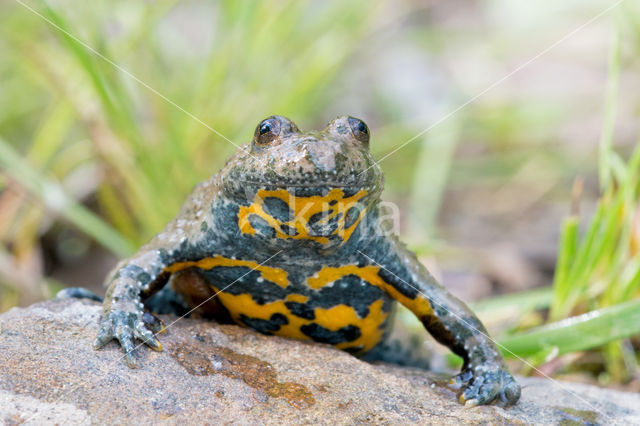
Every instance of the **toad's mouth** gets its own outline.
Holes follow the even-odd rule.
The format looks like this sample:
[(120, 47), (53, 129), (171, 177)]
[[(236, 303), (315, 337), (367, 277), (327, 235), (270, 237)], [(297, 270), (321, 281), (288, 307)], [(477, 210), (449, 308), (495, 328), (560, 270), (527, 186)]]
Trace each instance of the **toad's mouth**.
[(366, 191), (367, 194), (372, 194), (378, 192), (379, 186), (377, 183), (359, 183), (357, 184), (331, 181), (301, 182), (292, 181), (282, 182), (245, 180), (237, 182), (244, 188), (246, 193), (254, 194), (261, 190), (270, 191), (287, 191), (291, 196), (298, 197), (304, 197), (317, 196), (326, 197), (335, 190), (341, 190), (344, 197), (348, 197), (361, 191)]
[(305, 188), (310, 187), (320, 187), (343, 188), (361, 188), (362, 185), (344, 183), (329, 181), (308, 182), (288, 181), (279, 182), (275, 183), (272, 181), (266, 181), (245, 180), (241, 181), (238, 181), (244, 184), (263, 187), (268, 186), (274, 186), (282, 188), (297, 187)]

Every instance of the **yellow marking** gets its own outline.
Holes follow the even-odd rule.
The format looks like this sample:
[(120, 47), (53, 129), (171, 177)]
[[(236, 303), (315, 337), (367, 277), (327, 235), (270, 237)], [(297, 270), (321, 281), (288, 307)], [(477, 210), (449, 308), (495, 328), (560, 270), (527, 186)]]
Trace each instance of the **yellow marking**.
[(352, 325), (356, 326), (360, 329), (361, 333), (360, 337), (353, 341), (340, 343), (335, 346), (341, 349), (362, 347), (361, 351), (365, 352), (371, 349), (382, 340), (384, 330), (379, 327), (387, 318), (389, 313), (383, 311), (383, 300), (377, 300), (369, 306), (369, 315), (361, 320), (354, 309), (345, 305), (339, 305), (327, 310), (323, 309), (316, 309), (316, 322), (331, 330), (333, 325), (338, 329), (348, 325)]
[(382, 340), (383, 332), (379, 326), (388, 318), (388, 312), (383, 311), (383, 300), (377, 300), (369, 306), (369, 314), (364, 318), (360, 318), (353, 308), (342, 304), (328, 309), (320, 308), (315, 308), (315, 320), (310, 320), (298, 317), (290, 313), (283, 301), (278, 301), (261, 305), (255, 302), (249, 294), (232, 295), (221, 291), (217, 296), (222, 304), (229, 312), (235, 321), (242, 324), (241, 315), (251, 318), (270, 320), (272, 315), (278, 313), (287, 317), (289, 324), (282, 325), (274, 334), (279, 336), (303, 340), (313, 340), (299, 329), (303, 326), (315, 323), (332, 331), (336, 331), (345, 326), (352, 325), (360, 328), (361, 336), (353, 341), (340, 343), (335, 346), (342, 349), (349, 347), (362, 347), (362, 353), (371, 349)]
[[(266, 320), (270, 320), (272, 315), (278, 313), (288, 318), (288, 324), (282, 325), (274, 334), (279, 336), (311, 341), (310, 337), (301, 332), (300, 327), (313, 323), (317, 324), (332, 331), (336, 331), (348, 325), (359, 327), (362, 336), (352, 342), (342, 342), (336, 345), (339, 349), (362, 347), (362, 352), (368, 351), (381, 341), (384, 330), (379, 328), (387, 318), (389, 313), (383, 311), (383, 300), (377, 300), (369, 306), (369, 314), (362, 319), (352, 307), (342, 304), (327, 309), (321, 308), (314, 308), (315, 319), (309, 320), (291, 314), (283, 301), (261, 304), (256, 303), (250, 294), (234, 295), (222, 292), (217, 297), (222, 304), (230, 313), (235, 322), (241, 323), (241, 316)], [(414, 300), (404, 296), (378, 275), (379, 267), (375, 266), (358, 267), (357, 265), (347, 265), (339, 267), (323, 267), (315, 276), (307, 278), (307, 285), (312, 289), (316, 290), (332, 283), (343, 277), (350, 275), (355, 275), (367, 282), (378, 287), (407, 307), (420, 318), (432, 315), (431, 306), (426, 298), (419, 294)], [(307, 302), (309, 297), (298, 294), (287, 295), (286, 301), (293, 301), (301, 303)]]
[[(369, 305), (369, 314), (362, 319), (353, 308), (344, 304), (337, 305), (327, 309), (321, 308), (314, 308), (315, 319), (309, 320), (291, 314), (283, 300), (264, 304), (257, 304), (249, 293), (235, 295), (223, 292), (217, 295), (218, 300), (230, 313), (235, 322), (241, 323), (241, 316), (269, 320), (273, 314), (279, 313), (288, 318), (288, 324), (282, 325), (275, 335), (303, 340), (311, 340), (310, 337), (301, 332), (300, 327), (313, 323), (317, 324), (332, 331), (351, 325), (358, 327), (362, 333), (359, 338), (350, 342), (342, 342), (336, 345), (340, 349), (361, 347), (362, 353), (370, 350), (382, 339), (384, 330), (379, 329), (390, 313), (383, 311), (383, 300), (378, 300)], [(355, 275), (370, 284), (378, 287), (407, 307), (421, 319), (432, 315), (432, 309), (427, 299), (420, 294), (414, 299), (404, 296), (378, 275), (380, 268), (376, 266), (359, 267), (355, 265), (347, 265), (339, 267), (324, 267), (312, 277), (307, 278), (307, 286), (314, 290), (320, 289), (348, 275)], [(165, 268), (165, 272), (172, 273), (191, 267), (195, 267), (206, 270), (220, 266), (224, 267), (245, 266), (259, 271), (264, 279), (286, 288), (289, 284), (287, 272), (279, 268), (264, 266), (252, 261), (231, 259), (219, 255), (194, 262), (190, 261), (175, 263)], [(309, 297), (299, 294), (288, 294), (285, 301), (304, 303), (309, 302)]]
[(291, 294), (286, 296), (286, 301), (290, 302), (305, 303), (308, 301), (309, 297), (299, 294)]
[(170, 265), (164, 269), (165, 272), (172, 273), (191, 267), (196, 267), (205, 270), (212, 269), (219, 266), (224, 267), (233, 267), (242, 266), (250, 268), (260, 272), (262, 277), (266, 280), (273, 282), (285, 288), (289, 285), (288, 276), (287, 272), (282, 269), (261, 265), (253, 261), (232, 259), (221, 256), (212, 256), (214, 257), (205, 258), (198, 261), (194, 261), (178, 262)]
[[(366, 209), (361, 209), (359, 216), (350, 227), (345, 227), (346, 213), (349, 209), (357, 204), (359, 200), (369, 194), (366, 190), (361, 190), (350, 197), (345, 197), (342, 189), (333, 188), (327, 196), (296, 197), (285, 189), (271, 190), (260, 189), (256, 194), (252, 204), (240, 207), (238, 215), (238, 226), (243, 234), (256, 234), (255, 230), (249, 221), (249, 217), (254, 214), (265, 220), (275, 231), (278, 238), (285, 239), (310, 239), (325, 245), (330, 241), (326, 236), (317, 236), (311, 235), (308, 223), (312, 216), (321, 212), (327, 212), (327, 216), (321, 220), (324, 224), (341, 213), (343, 214), (338, 220), (338, 226), (331, 235), (338, 235), (342, 238), (343, 242), (348, 240), (362, 218)], [(266, 213), (264, 209), (264, 200), (268, 197), (275, 197), (286, 203), (293, 213), (293, 220), (283, 222)], [(283, 225), (289, 226), (297, 231), (297, 235), (290, 235), (282, 230)], [(335, 205), (330, 205), (331, 201), (335, 201)]]
[(359, 277), (365, 281), (383, 290), (392, 298), (398, 301), (411, 310), (420, 319), (433, 314), (431, 306), (426, 298), (420, 294), (414, 299), (405, 296), (399, 292), (391, 285), (382, 279), (378, 274), (380, 267), (376, 266), (369, 266), (359, 267), (356, 265), (346, 265), (338, 267), (324, 267), (313, 276), (307, 279), (308, 286), (314, 289), (319, 289), (334, 282), (343, 277), (350, 275), (354, 275)]

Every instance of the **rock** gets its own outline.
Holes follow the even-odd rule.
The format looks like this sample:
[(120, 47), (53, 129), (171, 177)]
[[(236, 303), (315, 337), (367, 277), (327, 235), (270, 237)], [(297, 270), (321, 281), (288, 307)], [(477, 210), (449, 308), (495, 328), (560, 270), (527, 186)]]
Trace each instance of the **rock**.
[(170, 423), (316, 423), (327, 424), (360, 423), (559, 423), (572, 424), (611, 423), (640, 423), (640, 396), (572, 383), (561, 383), (540, 379), (520, 378), (523, 388), (522, 400), (517, 406), (505, 409), (495, 406), (465, 408), (456, 402), (454, 393), (443, 385), (443, 377), (429, 372), (389, 365), (371, 365), (329, 346), (264, 336), (243, 328), (196, 320), (164, 317), (169, 332), (161, 336), (164, 352), (141, 350), (139, 357), (140, 368), (132, 371), (124, 365), (120, 348), (113, 342), (97, 352), (91, 348), (101, 310), (97, 303), (82, 300), (66, 300), (40, 303), (24, 309), (15, 308), (0, 316), (0, 422), (7, 424), (58, 424), (117, 423), (153, 424), (162, 421)]

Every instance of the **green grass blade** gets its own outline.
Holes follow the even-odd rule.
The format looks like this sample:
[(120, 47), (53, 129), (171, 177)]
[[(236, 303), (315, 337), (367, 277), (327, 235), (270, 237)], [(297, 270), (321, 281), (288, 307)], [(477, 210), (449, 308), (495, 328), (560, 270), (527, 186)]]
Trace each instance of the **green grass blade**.
[(609, 342), (640, 334), (640, 299), (598, 310), (539, 327), (525, 333), (500, 340), (505, 356), (513, 356), (513, 354), (522, 357), (526, 357), (538, 354), (551, 348), (557, 348), (557, 355), (586, 350), (601, 346)]
[(41, 201), (47, 208), (56, 212), (115, 254), (123, 257), (134, 252), (134, 246), (109, 225), (79, 203), (67, 196), (61, 186), (55, 182), (44, 178), (25, 162), (9, 143), (0, 138), (0, 164), (8, 174), (22, 185)]
[(587, 231), (580, 244), (580, 246), (576, 253), (570, 269), (566, 274), (566, 279), (563, 279), (554, 289), (554, 299), (551, 308), (551, 319), (556, 320), (565, 317), (570, 313), (574, 306), (566, 301), (577, 291), (575, 288), (577, 280), (576, 276), (581, 274), (584, 275), (584, 271), (590, 268), (589, 259), (593, 258), (592, 252), (597, 249), (594, 247), (599, 245), (601, 223), (607, 211), (606, 207), (602, 201), (599, 204)]
[(615, 290), (620, 293), (617, 296), (618, 300), (630, 300), (640, 287), (640, 256), (636, 255), (631, 259), (623, 270), (620, 285), (615, 287)]
[(553, 288), (557, 300), (561, 300), (560, 295), (565, 294), (569, 291), (562, 287), (567, 284), (567, 277), (569, 273), (576, 254), (579, 235), (579, 217), (575, 216), (570, 216), (565, 219), (563, 225), (560, 240), (560, 246), (556, 270), (554, 276)]

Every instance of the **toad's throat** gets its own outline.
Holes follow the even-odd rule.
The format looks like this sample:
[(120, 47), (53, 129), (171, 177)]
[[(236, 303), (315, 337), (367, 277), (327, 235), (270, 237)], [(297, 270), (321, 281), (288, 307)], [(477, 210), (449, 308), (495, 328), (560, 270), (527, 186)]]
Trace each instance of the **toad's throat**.
[(285, 189), (268, 190), (259, 188), (250, 206), (240, 206), (238, 217), (238, 227), (242, 233), (252, 235), (260, 232), (265, 227), (272, 229), (278, 239), (303, 239), (312, 240), (322, 244), (328, 244), (330, 240), (338, 238), (344, 242), (348, 240), (367, 210), (360, 201), (369, 194), (367, 190), (361, 190), (351, 196), (345, 196), (344, 190), (340, 188), (333, 188), (326, 195), (296, 196)]

